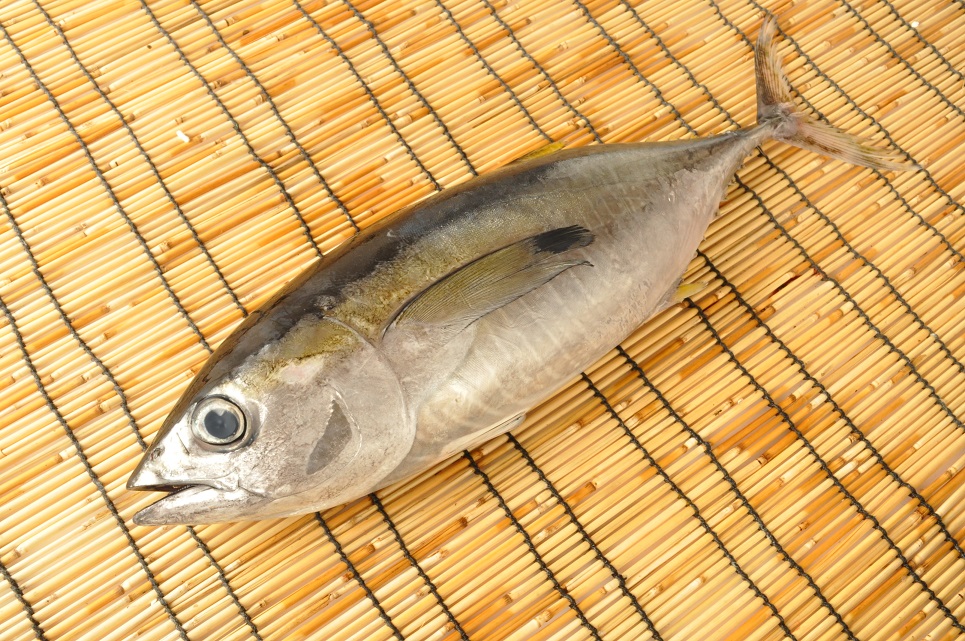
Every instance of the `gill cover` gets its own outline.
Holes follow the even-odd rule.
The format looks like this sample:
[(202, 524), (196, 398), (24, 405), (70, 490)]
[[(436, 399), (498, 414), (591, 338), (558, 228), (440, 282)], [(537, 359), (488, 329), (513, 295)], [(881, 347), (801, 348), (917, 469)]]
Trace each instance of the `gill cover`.
[[(268, 371), (255, 376), (257, 381), (266, 381), (263, 396), (272, 407), (285, 416), (288, 424), (278, 426), (281, 433), (287, 435), (287, 463), (290, 468), (284, 483), (275, 490), (279, 494), (303, 495), (307, 499), (338, 503), (337, 497), (356, 498), (391, 472), (406, 455), (415, 437), (415, 423), (406, 419), (405, 403), (397, 375), (380, 351), (353, 328), (331, 317), (305, 318), (294, 327), (284, 342), (266, 348), (260, 357)], [(322, 435), (309, 426), (322, 420), (326, 427)]]

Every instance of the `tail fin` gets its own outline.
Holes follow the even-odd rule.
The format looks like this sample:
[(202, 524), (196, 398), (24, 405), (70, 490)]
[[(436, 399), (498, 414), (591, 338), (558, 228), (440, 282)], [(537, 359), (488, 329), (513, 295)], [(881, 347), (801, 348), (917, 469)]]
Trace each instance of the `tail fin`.
[(881, 170), (904, 170), (921, 169), (918, 165), (911, 162), (898, 150), (881, 148), (866, 140), (860, 139), (812, 117), (797, 105), (792, 96), (791, 87), (782, 67), (773, 38), (777, 23), (773, 15), (768, 15), (762, 26), (756, 47), (755, 62), (759, 124), (771, 123), (774, 128), (774, 137), (790, 144), (853, 164), (865, 166)]

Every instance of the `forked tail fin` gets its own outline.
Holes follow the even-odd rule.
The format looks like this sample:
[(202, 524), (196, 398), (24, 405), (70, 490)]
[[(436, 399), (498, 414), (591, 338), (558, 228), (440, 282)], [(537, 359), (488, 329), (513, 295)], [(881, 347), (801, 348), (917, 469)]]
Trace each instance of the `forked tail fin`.
[(762, 26), (756, 47), (755, 58), (758, 110), (758, 122), (762, 124), (769, 123), (774, 127), (774, 137), (792, 145), (851, 163), (881, 170), (911, 170), (921, 168), (907, 159), (899, 150), (878, 147), (869, 141), (853, 136), (815, 118), (801, 109), (793, 99), (790, 85), (779, 59), (774, 38), (777, 22), (773, 15), (768, 15)]

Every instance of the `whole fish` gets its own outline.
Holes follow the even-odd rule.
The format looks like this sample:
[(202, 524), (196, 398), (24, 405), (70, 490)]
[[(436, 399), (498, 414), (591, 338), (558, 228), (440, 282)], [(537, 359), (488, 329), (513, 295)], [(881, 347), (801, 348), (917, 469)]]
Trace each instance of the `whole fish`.
[(128, 482), (128, 488), (172, 492), (133, 517), (138, 524), (190, 524), (287, 516), (319, 510), (349, 501), (421, 471), (445, 457), (515, 427), (529, 408), (544, 400), (674, 300), (681, 278), (714, 216), (732, 175), (760, 142), (773, 138), (853, 163), (884, 169), (913, 169), (897, 152), (875, 148), (805, 114), (794, 102), (774, 45), (775, 19), (765, 19), (755, 54), (759, 122), (753, 127), (688, 141), (594, 146), (563, 151), (517, 163), (438, 194), (371, 227), (303, 272), (263, 307), (250, 315), (213, 355), (174, 408)]

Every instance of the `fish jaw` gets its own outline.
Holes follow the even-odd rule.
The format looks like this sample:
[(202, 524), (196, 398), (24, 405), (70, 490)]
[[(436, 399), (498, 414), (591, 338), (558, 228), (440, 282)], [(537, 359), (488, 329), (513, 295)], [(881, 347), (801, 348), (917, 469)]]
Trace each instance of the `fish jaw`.
[[(261, 506), (268, 503), (267, 499), (253, 494), (243, 489), (227, 490), (204, 485), (189, 485), (171, 493), (136, 513), (133, 518), (135, 524), (152, 526), (181, 524), (186, 525), (235, 521), (246, 519)], [(156, 489), (149, 487), (136, 487), (132, 489)]]
[[(145, 491), (168, 491), (167, 495), (134, 515), (134, 523), (140, 525), (162, 525), (208, 523), (244, 519), (268, 502), (265, 498), (249, 492), (227, 478), (207, 480), (193, 479), (172, 475), (165, 464), (163, 450), (156, 443), (146, 453), (129, 478), (126, 486), (128, 490)], [(162, 456), (151, 456), (155, 450)]]

